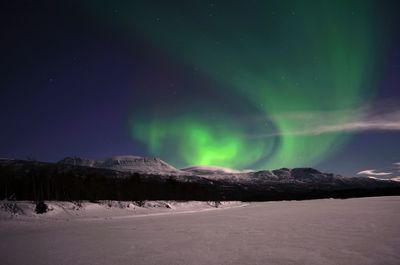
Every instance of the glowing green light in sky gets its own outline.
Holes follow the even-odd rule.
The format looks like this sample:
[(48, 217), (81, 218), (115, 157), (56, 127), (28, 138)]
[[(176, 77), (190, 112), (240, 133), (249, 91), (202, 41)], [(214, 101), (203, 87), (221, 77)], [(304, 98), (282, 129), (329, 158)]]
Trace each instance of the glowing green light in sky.
[[(332, 122), (345, 122), (354, 119), (357, 114), (351, 112), (372, 95), (374, 87), (374, 66), (381, 56), (377, 51), (377, 42), (382, 39), (376, 25), (381, 22), (375, 13), (374, 1), (262, 1), (249, 3), (242, 1), (217, 1), (212, 5), (205, 1), (185, 1), (179, 5), (169, 1), (157, 3), (137, 2), (120, 9), (119, 18), (132, 31), (189, 66), (198, 69), (205, 75), (231, 90), (223, 93), (234, 93), (237, 101), (245, 101), (256, 109), (242, 114), (261, 119), (258, 124), (245, 122), (223, 109), (218, 110), (219, 121), (211, 121), (190, 108), (185, 107), (181, 111), (165, 117), (155, 117), (144, 114), (132, 116), (131, 124), (133, 137), (147, 146), (149, 152), (179, 166), (194, 165), (216, 165), (239, 168), (269, 168), (314, 165), (339, 149), (349, 135), (340, 132), (306, 135), (299, 134), (310, 121), (286, 118), (294, 113), (312, 113), (348, 111), (332, 117)], [(99, 14), (104, 14), (110, 7), (104, 4), (98, 10)], [(264, 126), (263, 118), (268, 121), (273, 127)], [(204, 108), (209, 106), (205, 101)]]
[[(133, 119), (132, 134), (140, 140), (147, 143), (150, 149), (155, 153), (162, 155), (167, 155), (173, 152), (179, 153), (182, 158), (176, 159), (172, 158), (171, 161), (178, 164), (182, 159), (189, 165), (219, 165), (227, 167), (240, 167), (244, 168), (258, 160), (264, 156), (265, 152), (269, 152), (272, 147), (271, 142), (261, 142), (248, 139), (247, 140), (241, 129), (225, 122), (222, 127), (219, 123), (213, 125), (198, 118), (194, 119), (191, 117), (168, 122), (162, 121), (156, 121), (150, 125), (144, 122), (138, 122), (138, 119)], [(179, 139), (175, 135), (180, 135)]]

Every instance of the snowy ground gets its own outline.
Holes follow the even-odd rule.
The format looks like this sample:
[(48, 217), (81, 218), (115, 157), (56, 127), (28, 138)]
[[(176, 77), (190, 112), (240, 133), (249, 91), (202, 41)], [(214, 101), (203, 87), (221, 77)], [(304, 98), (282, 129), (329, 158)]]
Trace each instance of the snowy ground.
[[(24, 214), (12, 217), (3, 212), (0, 222), (0, 265), (15, 264), (100, 264), (248, 264), (367, 264), (400, 265), (400, 197), (378, 197), (371, 198), (340, 200), (327, 199), (323, 200), (270, 202), (246, 204), (233, 203), (217, 209), (205, 203), (194, 202), (182, 203), (168, 202), (170, 209), (162, 206), (130, 209), (105, 205), (85, 205), (79, 210), (65, 210), (66, 205), (57, 206), (46, 216), (36, 217), (33, 213), (28, 215), (30, 205), (26, 202)], [(80, 212), (73, 216), (70, 211)], [(157, 205), (165, 202), (151, 202)]]
[(45, 201), (48, 206), (48, 211), (43, 214), (37, 214), (35, 211), (36, 204), (30, 201), (0, 201), (0, 222), (4, 221), (21, 222), (40, 222), (85, 220), (100, 220), (124, 218), (139, 217), (144, 217), (150, 215), (160, 215), (171, 214), (188, 213), (245, 206), (247, 203), (234, 201), (230, 202), (216, 202), (212, 201), (208, 202), (192, 201), (142, 201), (143, 205), (136, 201), (129, 202), (121, 201), (99, 201), (98, 203), (86, 202), (88, 201), (73, 202)]

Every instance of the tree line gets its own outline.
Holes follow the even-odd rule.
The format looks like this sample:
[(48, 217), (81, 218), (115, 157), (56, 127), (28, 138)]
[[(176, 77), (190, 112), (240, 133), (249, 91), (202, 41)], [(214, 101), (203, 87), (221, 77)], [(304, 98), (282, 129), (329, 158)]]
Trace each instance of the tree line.
[(232, 200), (251, 201), (291, 200), (326, 198), (341, 198), (392, 195), (400, 195), (400, 185), (384, 185), (366, 188), (361, 186), (333, 189), (313, 189), (306, 185), (277, 184), (271, 185), (245, 185), (241, 183), (229, 183), (199, 178), (195, 180), (189, 176), (180, 176), (178, 180), (175, 176), (164, 176), (114, 171), (110, 170), (53, 163), (47, 163), (32, 161), (0, 161), (0, 199), (12, 198), (18, 200), (31, 200), (35, 201), (52, 200), (68, 201), (85, 200), (93, 201), (104, 200), (136, 201), (151, 200), (189, 200), (212, 201)]

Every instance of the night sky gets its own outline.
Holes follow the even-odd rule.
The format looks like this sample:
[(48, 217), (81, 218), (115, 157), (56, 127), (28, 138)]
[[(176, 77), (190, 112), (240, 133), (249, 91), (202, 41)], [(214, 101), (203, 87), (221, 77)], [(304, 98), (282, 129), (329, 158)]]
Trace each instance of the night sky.
[(129, 154), (158, 157), (177, 167), (193, 165), (214, 165), (242, 169), (265, 169), (312, 166), (324, 171), (353, 175), (362, 170), (390, 167), (400, 159), (400, 4), (395, 1), (191, 1), (2, 1), (0, 8), (1, 15), (0, 138), (0, 157), (57, 161), (72, 154), (90, 159)]

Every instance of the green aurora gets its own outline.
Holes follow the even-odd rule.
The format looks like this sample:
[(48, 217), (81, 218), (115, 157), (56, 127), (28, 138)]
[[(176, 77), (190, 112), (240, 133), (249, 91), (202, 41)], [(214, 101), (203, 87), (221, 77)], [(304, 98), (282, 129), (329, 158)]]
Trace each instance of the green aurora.
[(378, 30), (385, 19), (377, 12), (375, 1), (216, 1), (212, 3), (207, 1), (136, 1), (130, 4), (123, 4), (96, 1), (93, 5), (97, 16), (101, 17), (114, 8), (118, 8), (118, 23), (123, 22), (128, 32), (141, 35), (146, 41), (178, 60), (189, 68), (199, 72), (220, 85), (215, 93), (225, 95), (230, 104), (239, 106), (237, 111), (233, 112), (218, 105), (218, 101), (197, 102), (195, 98), (185, 98), (177, 110), (159, 114), (134, 112), (130, 121), (132, 138), (146, 145), (149, 154), (160, 157), (179, 167), (191, 165), (214, 165), (237, 168), (267, 168), (313, 166), (341, 148), (351, 134), (340, 132), (313, 134), (301, 134), (307, 124), (303, 119), (294, 119), (293, 114), (338, 113), (330, 116), (329, 124), (351, 121), (360, 114), (356, 111), (361, 104), (373, 96), (378, 78), (376, 67), (383, 56), (382, 48), (385, 33)]

